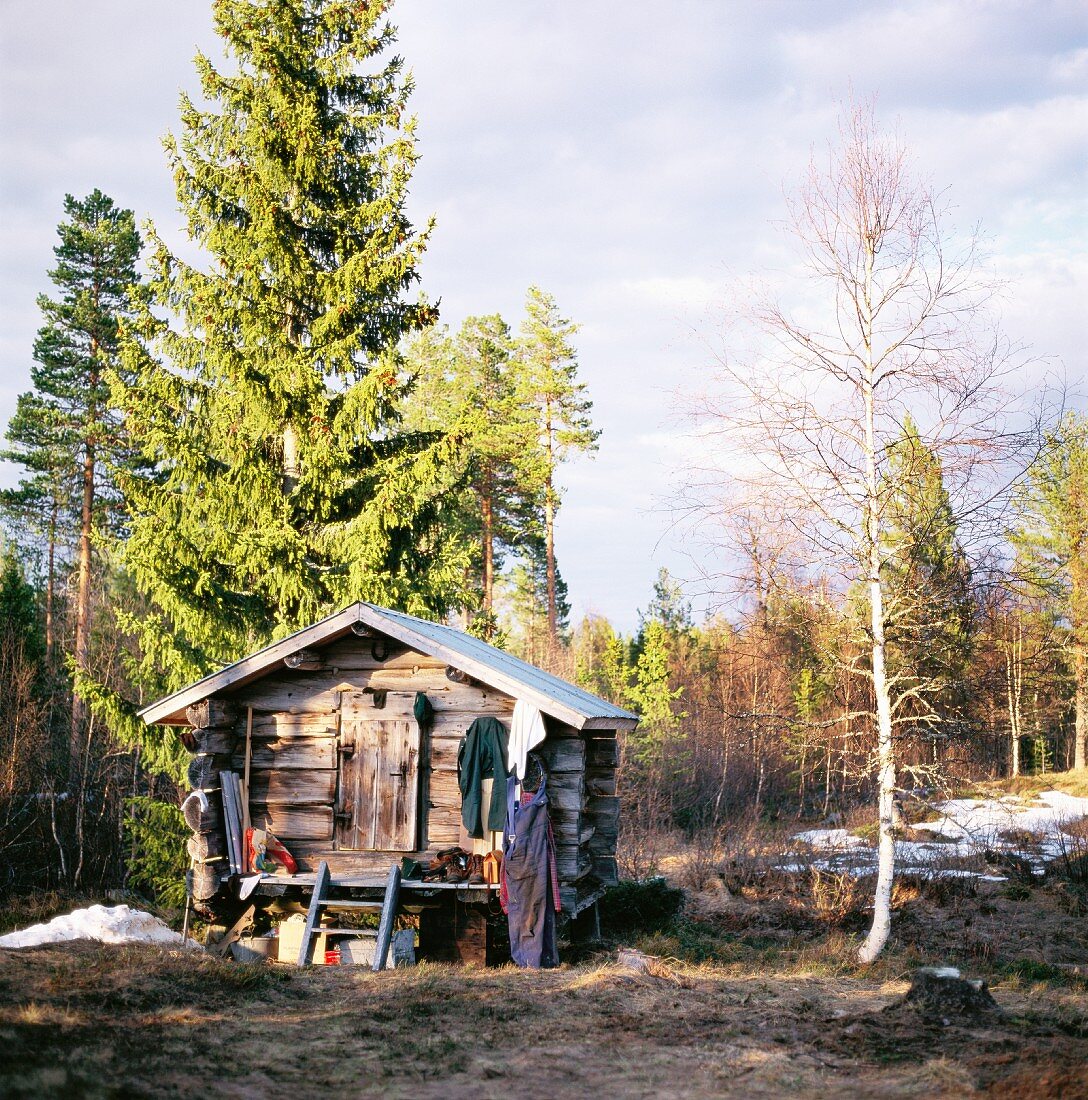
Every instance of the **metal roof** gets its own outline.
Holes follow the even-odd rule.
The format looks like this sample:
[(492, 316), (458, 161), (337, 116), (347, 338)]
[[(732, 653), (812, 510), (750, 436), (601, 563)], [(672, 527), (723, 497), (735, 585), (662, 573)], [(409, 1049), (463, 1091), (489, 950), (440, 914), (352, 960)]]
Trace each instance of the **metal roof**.
[(279, 666), (283, 658), (305, 647), (318, 646), (349, 634), (355, 624), (363, 624), (399, 641), (420, 652), (441, 659), (483, 683), (536, 706), (539, 710), (580, 729), (632, 727), (638, 722), (638, 716), (453, 627), (359, 601), (326, 618), (142, 709), (139, 713), (147, 723), (183, 724), (185, 708), (214, 694), (261, 678)]

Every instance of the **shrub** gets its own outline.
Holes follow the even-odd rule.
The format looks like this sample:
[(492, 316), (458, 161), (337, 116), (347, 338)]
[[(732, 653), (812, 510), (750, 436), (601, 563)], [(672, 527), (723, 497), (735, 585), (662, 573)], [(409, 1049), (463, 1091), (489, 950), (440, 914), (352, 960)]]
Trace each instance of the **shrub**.
[(655, 877), (643, 881), (625, 880), (608, 890), (599, 902), (602, 928), (606, 935), (621, 936), (633, 934), (663, 932), (672, 926), (681, 912), (684, 901), (684, 891), (668, 885), (663, 877)]
[(149, 797), (139, 796), (130, 799), (131, 813), (126, 822), (126, 833), (132, 847), (128, 863), (128, 885), (145, 892), (159, 905), (170, 908), (180, 908), (185, 903), (185, 874), (188, 864), (185, 843), (189, 830), (178, 807)]

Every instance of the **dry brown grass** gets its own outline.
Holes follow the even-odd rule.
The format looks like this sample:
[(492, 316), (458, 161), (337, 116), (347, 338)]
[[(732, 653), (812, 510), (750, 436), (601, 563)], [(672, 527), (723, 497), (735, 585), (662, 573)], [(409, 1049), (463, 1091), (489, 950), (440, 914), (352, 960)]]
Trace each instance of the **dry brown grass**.
[(1088, 798), (1088, 769), (1076, 769), (1063, 772), (1052, 772), (1028, 776), (1024, 775), (995, 782), (987, 785), (1000, 791), (1023, 796), (1035, 795), (1042, 791), (1055, 790), (1077, 797)]
[(77, 1096), (214, 1096), (275, 1098), (333, 1094), (395, 1097), (606, 1096), (941, 1096), (991, 1090), (999, 1096), (1013, 1075), (1051, 1075), (1064, 1091), (1035, 1094), (1072, 1097), (1068, 1082), (1082, 1079), (1088, 1060), (1088, 1018), (1072, 992), (1045, 983), (999, 986), (994, 993), (1010, 1013), (985, 1028), (926, 1020), (899, 1005), (906, 983), (858, 971), (818, 977), (766, 966), (745, 971), (667, 960), (644, 974), (624, 970), (611, 961), (541, 973), (428, 966), (377, 975), (349, 968), (318, 968), (309, 972), (226, 963), (152, 948), (75, 944), (0, 954), (0, 1093), (6, 1097)]

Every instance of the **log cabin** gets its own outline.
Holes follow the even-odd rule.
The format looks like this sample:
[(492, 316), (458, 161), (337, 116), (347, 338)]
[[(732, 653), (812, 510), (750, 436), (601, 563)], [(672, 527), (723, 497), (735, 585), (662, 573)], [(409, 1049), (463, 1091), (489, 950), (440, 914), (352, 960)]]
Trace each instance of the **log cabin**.
[[(637, 716), (450, 626), (358, 601), (341, 611), (144, 708), (140, 713), (146, 723), (191, 727), (182, 738), (193, 753), (189, 783), (208, 800), (187, 803), (192, 897), (209, 913), (228, 912), (237, 900), (239, 877), (229, 873), (223, 774), (243, 791), (243, 810), (253, 827), (271, 830), (297, 861), (297, 873), (264, 875), (253, 894), (258, 903), (283, 895), (286, 887), (312, 888), (316, 869), (326, 862), (334, 886), (365, 889), (382, 883), (391, 866), (406, 858), (425, 864), (446, 848), (471, 845), (462, 824), (457, 762), (460, 742), (476, 717), (494, 716), (509, 727), (517, 699), (542, 713), (547, 737), (535, 750), (545, 765), (563, 914), (573, 919), (590, 908), (617, 878), (616, 851), (619, 817), (616, 777), (618, 732), (635, 728)], [(413, 706), (421, 691), (433, 707), (433, 720), (420, 724)]]

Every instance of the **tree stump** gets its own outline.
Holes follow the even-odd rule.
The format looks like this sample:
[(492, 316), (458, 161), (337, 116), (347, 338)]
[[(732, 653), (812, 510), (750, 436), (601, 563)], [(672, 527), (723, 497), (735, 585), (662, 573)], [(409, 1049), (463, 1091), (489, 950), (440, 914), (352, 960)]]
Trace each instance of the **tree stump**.
[(985, 981), (963, 979), (958, 969), (950, 968), (921, 968), (914, 973), (910, 989), (904, 999), (904, 1003), (912, 1006), (924, 1016), (938, 1018), (945, 1023), (956, 1017), (968, 1017), (975, 1018), (1000, 1014), (1001, 1010), (990, 993)]

